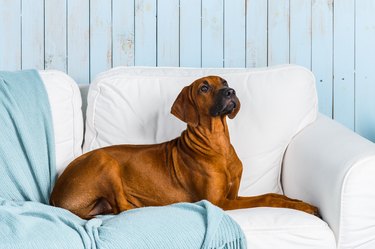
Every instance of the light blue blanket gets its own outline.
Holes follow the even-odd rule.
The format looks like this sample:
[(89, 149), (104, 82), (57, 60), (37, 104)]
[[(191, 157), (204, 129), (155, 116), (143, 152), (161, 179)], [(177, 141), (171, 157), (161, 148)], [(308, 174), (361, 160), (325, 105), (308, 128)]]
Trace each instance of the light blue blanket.
[(205, 200), (195, 204), (181, 203), (164, 207), (150, 207), (127, 211), (115, 216), (109, 215), (98, 217), (88, 221), (83, 220), (66, 210), (49, 206), (48, 199), (56, 176), (53, 134), (48, 99), (43, 83), (36, 71), (24, 71), (16, 73), (0, 72), (0, 249), (8, 249), (79, 248), (183, 248), (246, 248), (246, 242), (240, 227), (220, 209)]

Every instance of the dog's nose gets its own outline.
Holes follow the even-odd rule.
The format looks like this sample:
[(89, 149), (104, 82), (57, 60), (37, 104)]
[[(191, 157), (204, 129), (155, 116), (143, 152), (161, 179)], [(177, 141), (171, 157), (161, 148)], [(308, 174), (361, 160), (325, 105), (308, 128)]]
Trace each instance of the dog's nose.
[(226, 88), (223, 92), (224, 96), (228, 97), (228, 98), (236, 94), (235, 90), (231, 88)]

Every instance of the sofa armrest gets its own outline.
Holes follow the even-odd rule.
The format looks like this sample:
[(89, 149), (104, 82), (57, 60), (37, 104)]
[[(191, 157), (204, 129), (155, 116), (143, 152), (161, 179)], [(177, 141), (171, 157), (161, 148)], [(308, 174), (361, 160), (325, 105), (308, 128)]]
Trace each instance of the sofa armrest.
[(375, 145), (371, 142), (323, 115), (319, 115), (317, 120), (294, 137), (285, 154), (282, 173), (282, 183), (285, 194), (290, 197), (300, 199), (319, 207), (322, 216), (332, 229), (336, 238), (338, 248), (375, 248)]

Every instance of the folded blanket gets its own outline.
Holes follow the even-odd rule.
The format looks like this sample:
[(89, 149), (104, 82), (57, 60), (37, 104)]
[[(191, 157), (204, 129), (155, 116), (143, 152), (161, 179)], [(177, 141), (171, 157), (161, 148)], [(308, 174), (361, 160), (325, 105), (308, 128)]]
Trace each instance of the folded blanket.
[(16, 73), (0, 72), (0, 224), (0, 249), (52, 248), (87, 249), (104, 248), (226, 248), (246, 248), (245, 238), (239, 226), (220, 209), (205, 200), (194, 204), (188, 203), (181, 203), (164, 207), (153, 207), (143, 208), (127, 211), (115, 216), (111, 215), (101, 216), (88, 221), (83, 220), (66, 210), (48, 205), (48, 200), (56, 175), (52, 124), (48, 98), (42, 81), (36, 71), (25, 71)]
[(37, 201), (39, 202), (48, 203), (49, 194), (56, 175), (54, 147), (54, 137), (53, 133), (50, 109), (47, 93), (37, 71), (33, 70), (18, 72), (0, 72), (0, 155), (0, 178), (1, 180), (0, 197), (12, 200)]
[(118, 215), (107, 215), (92, 219), (88, 221), (83, 220), (66, 210), (35, 202), (13, 202), (0, 200), (0, 249), (40, 249), (44, 248), (53, 249), (67, 248), (71, 249), (96, 248), (130, 248), (197, 249), (226, 248), (231, 249), (246, 248), (246, 242), (240, 227), (220, 209), (206, 201), (202, 201), (194, 204), (188, 203), (180, 203), (164, 207), (151, 207), (136, 209), (124, 212)]

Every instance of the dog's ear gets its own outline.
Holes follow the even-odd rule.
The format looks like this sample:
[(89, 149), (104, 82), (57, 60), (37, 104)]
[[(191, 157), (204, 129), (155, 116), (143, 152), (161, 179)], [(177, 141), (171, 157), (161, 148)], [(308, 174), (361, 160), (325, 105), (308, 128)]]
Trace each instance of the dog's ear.
[(232, 112), (229, 114), (228, 115), (229, 118), (232, 119), (236, 116), (240, 109), (240, 107), (241, 105), (239, 100), (238, 99), (237, 97), (236, 108), (234, 108)]
[(190, 94), (190, 88), (191, 87), (187, 86), (182, 89), (182, 90), (174, 102), (171, 109), (171, 113), (178, 118), (183, 121), (193, 126), (194, 127), (198, 126), (199, 119), (197, 109), (196, 111), (195, 105)]

